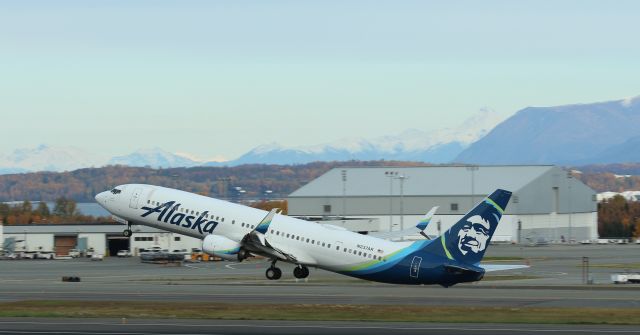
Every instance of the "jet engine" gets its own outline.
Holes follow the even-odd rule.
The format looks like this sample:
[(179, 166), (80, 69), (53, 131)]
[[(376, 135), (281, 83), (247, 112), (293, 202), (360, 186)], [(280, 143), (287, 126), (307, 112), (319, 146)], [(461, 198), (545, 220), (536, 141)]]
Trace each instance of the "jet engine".
[(203, 239), (202, 251), (208, 254), (219, 257), (225, 260), (234, 261), (238, 261), (238, 253), (240, 250), (240, 243), (231, 240), (225, 237), (217, 235), (208, 235)]

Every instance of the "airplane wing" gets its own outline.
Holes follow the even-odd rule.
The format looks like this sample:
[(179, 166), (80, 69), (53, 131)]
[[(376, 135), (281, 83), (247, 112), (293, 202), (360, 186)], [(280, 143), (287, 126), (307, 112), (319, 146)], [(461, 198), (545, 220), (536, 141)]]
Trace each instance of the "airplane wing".
[(266, 236), (270, 224), (279, 210), (278, 208), (274, 208), (268, 213), (254, 229), (243, 238), (242, 242), (243, 246), (253, 253), (260, 254), (260, 255), (285, 261), (297, 264), (315, 264), (315, 260), (305, 253), (286, 245), (275, 245), (269, 242)]
[(504, 264), (480, 264), (480, 267), (484, 269), (486, 273), (487, 272), (500, 271), (518, 269), (528, 268), (530, 267), (526, 265)]
[(371, 233), (368, 235), (372, 236), (385, 239), (399, 238), (404, 236), (411, 235), (419, 234), (424, 236), (425, 238), (430, 239), (424, 232), (438, 208), (438, 206), (435, 206), (429, 211), (417, 225), (409, 228), (398, 231), (384, 232)]

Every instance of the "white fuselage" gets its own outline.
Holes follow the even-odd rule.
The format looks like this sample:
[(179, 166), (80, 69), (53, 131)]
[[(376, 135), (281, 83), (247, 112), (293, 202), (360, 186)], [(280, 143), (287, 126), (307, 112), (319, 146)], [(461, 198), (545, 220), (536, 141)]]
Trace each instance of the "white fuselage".
[[(262, 210), (178, 190), (155, 186), (139, 184), (129, 184), (116, 187), (122, 192), (117, 194), (107, 191), (95, 196), (99, 203), (115, 216), (136, 225), (144, 225), (193, 237), (203, 239), (209, 234), (219, 235), (240, 243), (258, 224), (269, 212)], [(276, 214), (264, 235), (272, 246), (289, 254), (295, 255), (298, 264), (338, 271), (346, 266), (363, 263), (369, 260), (384, 260), (385, 256), (393, 253), (412, 244), (408, 242), (394, 242), (322, 225), (282, 215)], [(163, 216), (160, 211), (152, 212), (151, 209), (173, 202), (172, 208), (168, 207)], [(171, 209), (179, 204), (178, 209)], [(196, 226), (199, 217), (200, 224)]]

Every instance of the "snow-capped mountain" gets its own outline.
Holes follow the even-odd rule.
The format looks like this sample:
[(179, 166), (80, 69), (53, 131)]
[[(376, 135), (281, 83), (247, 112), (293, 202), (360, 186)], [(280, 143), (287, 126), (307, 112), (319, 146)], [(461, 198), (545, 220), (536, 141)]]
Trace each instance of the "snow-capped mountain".
[(449, 162), (472, 143), (487, 134), (494, 126), (504, 119), (492, 110), (482, 109), (478, 113), (455, 128), (447, 128), (434, 131), (425, 131), (414, 129), (407, 130), (397, 135), (389, 135), (371, 139), (357, 138), (347, 138), (328, 143), (317, 145), (293, 147), (287, 147), (274, 143), (259, 146), (235, 160), (222, 163), (210, 163), (206, 165), (234, 165), (258, 163), (296, 164), (317, 161), (366, 160), (377, 160), (381, 159), (419, 161), (435, 163), (442, 163)]
[(18, 149), (9, 155), (0, 155), (0, 174), (6, 174), (45, 171), (68, 171), (91, 167), (100, 167), (108, 165), (123, 165), (139, 167), (147, 166), (156, 168), (189, 167), (200, 165), (205, 162), (194, 160), (179, 154), (175, 154), (156, 148), (142, 149), (130, 154), (111, 158), (101, 155), (93, 154), (81, 149), (73, 147), (54, 147), (42, 145), (35, 148)]
[(108, 165), (123, 165), (137, 167), (143, 167), (147, 166), (155, 168), (187, 167), (199, 166), (203, 163), (184, 156), (168, 152), (158, 148), (150, 148), (148, 149), (142, 149), (128, 155), (114, 157), (108, 161)]
[(106, 162), (106, 158), (75, 147), (52, 147), (45, 145), (41, 145), (35, 148), (19, 149), (8, 155), (0, 157), (0, 173), (17, 173), (31, 171), (66, 171), (95, 166), (102, 166)]
[(494, 128), (490, 133), (471, 145), (454, 160), (457, 162), (483, 164), (552, 164), (581, 165), (603, 163), (637, 162), (640, 158), (638, 147), (640, 143), (640, 96), (632, 98), (603, 102), (547, 107), (528, 107), (520, 111)]

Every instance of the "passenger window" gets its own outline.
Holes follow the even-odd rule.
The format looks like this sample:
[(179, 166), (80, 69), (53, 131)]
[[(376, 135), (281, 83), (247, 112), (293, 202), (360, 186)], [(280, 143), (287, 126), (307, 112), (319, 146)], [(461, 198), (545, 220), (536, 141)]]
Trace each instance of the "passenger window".
[(327, 248), (331, 248), (331, 244), (329, 244), (328, 243)]
[(315, 240), (312, 240), (311, 243), (314, 244), (315, 244)]
[(358, 251), (358, 255), (361, 256), (362, 254), (361, 250), (359, 253)]
[(296, 236), (296, 240), (300, 240), (300, 237), (298, 236)]
[(288, 239), (290, 236), (289, 232), (286, 236)]
[(224, 216), (222, 219), (221, 217), (221, 222), (224, 222), (225, 221)]
[(324, 241), (322, 244), (323, 248), (325, 245)]
[(347, 248), (343, 248), (345, 249), (342, 251), (347, 252)]
[(272, 234), (274, 234), (274, 230), (272, 228), (271, 233)]
[(243, 222), (241, 226), (244, 227), (244, 223)]

